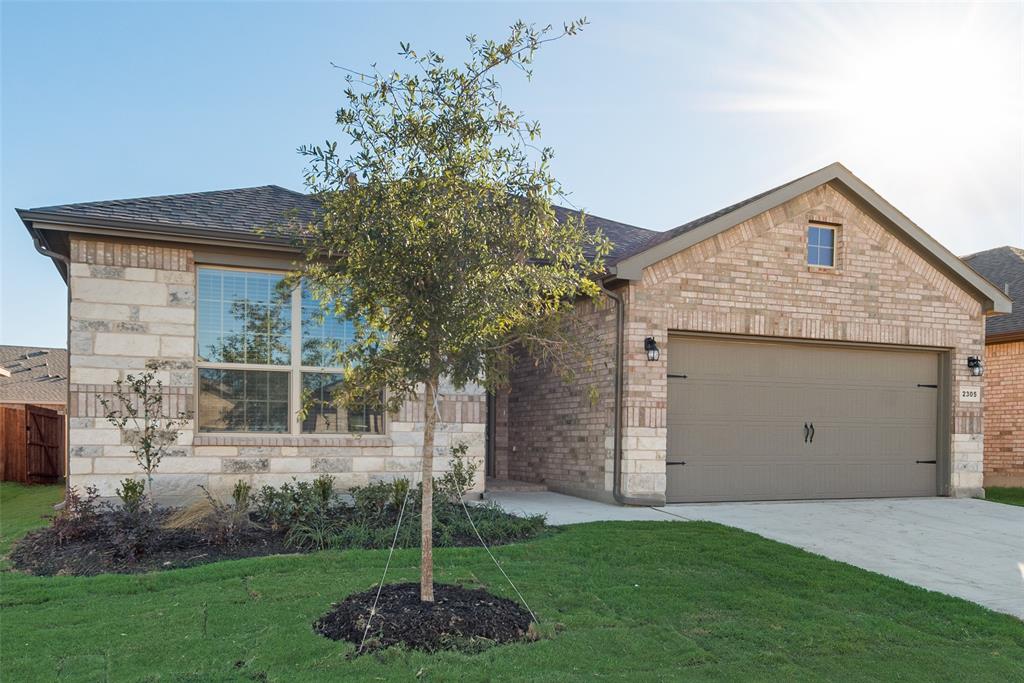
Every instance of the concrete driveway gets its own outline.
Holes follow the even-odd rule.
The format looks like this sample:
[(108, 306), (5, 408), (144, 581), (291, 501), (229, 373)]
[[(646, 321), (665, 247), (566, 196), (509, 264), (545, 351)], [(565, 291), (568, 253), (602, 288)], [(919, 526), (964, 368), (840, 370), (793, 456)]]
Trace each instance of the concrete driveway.
[(1024, 508), (970, 499), (933, 498), (670, 505), (663, 508), (626, 508), (549, 493), (507, 494), (492, 497), (511, 511), (547, 513), (551, 524), (565, 524), (611, 520), (706, 520), (736, 527), (834, 559), (932, 590), (960, 597), (1024, 619)]

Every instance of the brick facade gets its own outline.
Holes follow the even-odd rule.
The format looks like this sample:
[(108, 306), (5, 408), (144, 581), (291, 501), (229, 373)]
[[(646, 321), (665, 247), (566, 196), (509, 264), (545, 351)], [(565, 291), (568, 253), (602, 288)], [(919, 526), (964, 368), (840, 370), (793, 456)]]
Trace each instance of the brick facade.
[[(512, 393), (499, 397), (499, 419), (496, 442), (497, 477), (545, 484), (551, 489), (590, 497), (605, 498), (611, 486), (614, 402), (614, 349), (615, 307), (599, 300), (583, 302), (577, 309), (584, 331), (579, 337), (583, 352), (570, 368), (554, 368), (536, 364), (525, 358), (518, 360), (511, 378)], [(561, 379), (567, 369), (575, 380), (565, 384)], [(500, 409), (507, 405), (507, 414)], [(507, 433), (501, 428), (507, 423)]]
[[(148, 360), (159, 361), (158, 377), (164, 384), (165, 406), (171, 415), (180, 410), (196, 410), (195, 324), (196, 310), (196, 267), (191, 249), (76, 237), (71, 241), (70, 370), (69, 440), (70, 480), (73, 486), (97, 485), (101, 495), (111, 496), (121, 479), (141, 474), (119, 431), (104, 420), (97, 394), (111, 394), (114, 380), (143, 370)], [(241, 478), (257, 485), (284, 483), (293, 477), (310, 478), (324, 472), (332, 474), (341, 489), (398, 476), (418, 478), (422, 437), (422, 402), (409, 401), (387, 419), (383, 435), (198, 434), (188, 425), (153, 479), (158, 497), (175, 500), (199, 494), (199, 484), (223, 493)], [(462, 441), (469, 446), (469, 456), (479, 461), (477, 489), (482, 491), (486, 396), (475, 386), (459, 391), (443, 388), (439, 407), (441, 418), (436, 435), (437, 471), (446, 469), (448, 448)]]
[(984, 477), (986, 486), (1024, 486), (1024, 340), (988, 344), (986, 348), (984, 383), (985, 393), (985, 432)]
[[(960, 384), (973, 384), (965, 364), (969, 355), (983, 355), (984, 316), (979, 302), (831, 186), (824, 185), (646, 268), (641, 281), (630, 282), (625, 290), (626, 308), (622, 449), (623, 493), (655, 502), (665, 501), (668, 335), (674, 331), (741, 334), (815, 340), (924, 346), (951, 351), (953, 403), (950, 417), (952, 466), (949, 488), (954, 495), (982, 494), (982, 404), (958, 402)], [(523, 369), (514, 376), (509, 413), (509, 474), (561, 486), (568, 481), (592, 487), (603, 480), (605, 492), (611, 491), (610, 445), (603, 445), (612, 424), (609, 415), (602, 424), (591, 423), (592, 412), (575, 397), (588, 387), (610, 392), (610, 374), (582, 375), (574, 392), (564, 388), (553, 373)], [(811, 220), (837, 225), (836, 268), (806, 266), (805, 227)], [(615, 316), (610, 305), (608, 314), (596, 319), (598, 330), (591, 339), (611, 339)], [(647, 361), (643, 339), (654, 335), (662, 351), (659, 362)], [(568, 465), (543, 465), (545, 454), (553, 452)], [(584, 443), (597, 450), (587, 461)], [(578, 467), (589, 463), (589, 473)]]

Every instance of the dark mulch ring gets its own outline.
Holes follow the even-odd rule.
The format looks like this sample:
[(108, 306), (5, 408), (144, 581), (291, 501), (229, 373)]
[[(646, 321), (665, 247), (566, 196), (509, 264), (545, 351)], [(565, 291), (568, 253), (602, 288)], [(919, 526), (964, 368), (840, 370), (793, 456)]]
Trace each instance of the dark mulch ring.
[[(435, 584), (435, 603), (425, 603), (420, 600), (419, 583), (386, 584), (381, 591), (376, 613), (370, 621), (370, 627), (362, 653), (400, 644), (408, 647), (432, 652), (445, 649), (476, 650), (495, 644), (535, 639), (530, 613), (516, 602), (492, 594), (482, 589), (469, 589), (453, 585)], [(341, 602), (334, 604), (329, 612), (314, 622), (314, 630), (327, 638), (352, 642), (358, 647), (354, 655), (362, 654), (358, 648), (363, 639), (368, 617), (377, 593), (375, 589), (351, 595)]]

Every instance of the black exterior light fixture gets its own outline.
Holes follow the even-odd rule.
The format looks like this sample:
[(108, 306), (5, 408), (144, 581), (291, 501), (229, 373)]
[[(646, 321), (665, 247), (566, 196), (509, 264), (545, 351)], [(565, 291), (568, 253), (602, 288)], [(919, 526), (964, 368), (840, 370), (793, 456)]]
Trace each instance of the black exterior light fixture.
[(648, 360), (653, 362), (659, 360), (660, 356), (660, 351), (654, 337), (646, 337), (644, 341), (644, 347)]
[(980, 358), (976, 356), (969, 356), (967, 359), (967, 366), (972, 376), (981, 376), (983, 373), (983, 364)]

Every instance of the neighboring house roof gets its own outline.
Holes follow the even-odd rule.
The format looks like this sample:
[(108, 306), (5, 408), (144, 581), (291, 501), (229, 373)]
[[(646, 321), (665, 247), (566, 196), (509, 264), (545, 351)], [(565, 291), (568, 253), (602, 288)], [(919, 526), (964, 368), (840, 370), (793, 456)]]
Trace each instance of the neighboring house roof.
[[(313, 197), (272, 185), (251, 188), (43, 207), (17, 211), (27, 228), (37, 237), (39, 229), (62, 226), (123, 236), (143, 235), (151, 239), (183, 239), (241, 243), (264, 248), (281, 248), (298, 222), (310, 219), (318, 205)], [(863, 205), (930, 260), (984, 300), (986, 310), (1010, 312), (1011, 300), (961, 261), (839, 163), (834, 164), (670, 230), (658, 232), (590, 215), (585, 218), (588, 228), (601, 230), (615, 246), (605, 261), (610, 275), (627, 280), (641, 279), (644, 268), (826, 183)], [(555, 207), (560, 220), (576, 212), (569, 209)]]
[(66, 349), (0, 345), (0, 403), (32, 403), (65, 404), (67, 400), (67, 386), (68, 358)]
[(1009, 314), (990, 317), (986, 323), (986, 334), (988, 338), (999, 338), (1005, 335), (1024, 335), (1024, 249), (1010, 246), (1004, 246), (962, 257), (967, 264), (997, 287), (1005, 291), (1014, 302), (1014, 310)]

